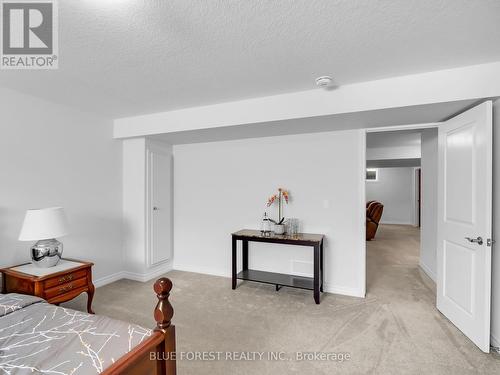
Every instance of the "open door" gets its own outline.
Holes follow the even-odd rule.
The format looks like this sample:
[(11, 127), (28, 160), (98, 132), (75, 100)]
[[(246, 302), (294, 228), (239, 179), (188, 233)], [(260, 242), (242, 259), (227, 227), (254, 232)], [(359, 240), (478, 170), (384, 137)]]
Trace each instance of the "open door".
[(437, 260), (437, 308), (484, 352), (489, 352), (490, 348), (491, 253), (492, 213), (492, 102), (487, 101), (439, 125), (438, 233)]

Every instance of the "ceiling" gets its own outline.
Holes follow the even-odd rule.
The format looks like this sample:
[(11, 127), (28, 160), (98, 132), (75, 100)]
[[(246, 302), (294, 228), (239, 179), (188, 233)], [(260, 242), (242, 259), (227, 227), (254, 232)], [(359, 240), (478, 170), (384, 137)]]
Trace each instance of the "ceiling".
[(0, 85), (30, 94), (115, 118), (309, 89), (313, 88), (316, 76), (328, 74), (333, 76), (337, 85), (488, 62), (500, 60), (500, 0), (314, 0), (168, 0), (81, 0), (77, 1), (59, 0), (59, 69), (54, 71), (0, 71)]
[[(418, 125), (443, 121), (476, 104), (475, 100), (464, 100), (460, 101), (375, 110), (287, 120), (211, 128), (187, 131), (172, 132), (155, 135), (150, 138), (173, 144), (183, 144), (222, 141), (240, 139), (287, 135), (357, 129), (364, 129), (386, 127), (402, 125)], [(407, 145), (420, 148), (420, 134), (418, 130), (407, 130), (367, 133), (367, 148), (381, 148)], [(418, 146), (413, 142), (418, 136)]]

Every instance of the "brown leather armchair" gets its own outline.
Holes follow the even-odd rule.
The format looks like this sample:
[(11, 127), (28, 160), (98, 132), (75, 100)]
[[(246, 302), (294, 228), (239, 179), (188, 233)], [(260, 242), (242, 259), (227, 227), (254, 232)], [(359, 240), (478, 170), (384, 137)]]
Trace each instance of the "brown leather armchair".
[(368, 208), (371, 203), (376, 202), (375, 200), (371, 200), (366, 203), (366, 208)]
[(366, 213), (366, 241), (372, 240), (375, 236), (380, 220), (382, 216), (384, 205), (379, 202), (375, 201), (371, 201), (367, 206)]

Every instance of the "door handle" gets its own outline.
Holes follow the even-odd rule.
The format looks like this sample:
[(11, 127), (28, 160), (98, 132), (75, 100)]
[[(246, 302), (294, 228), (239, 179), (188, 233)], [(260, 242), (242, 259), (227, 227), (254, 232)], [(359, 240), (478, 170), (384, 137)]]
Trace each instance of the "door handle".
[(483, 240), (482, 237), (478, 236), (480, 237), (475, 238), (465, 237), (465, 239), (472, 243), (478, 243), (476, 244), (481, 245), (483, 244)]
[(157, 211), (160, 209), (158, 207), (154, 206), (153, 209), (153, 211)]

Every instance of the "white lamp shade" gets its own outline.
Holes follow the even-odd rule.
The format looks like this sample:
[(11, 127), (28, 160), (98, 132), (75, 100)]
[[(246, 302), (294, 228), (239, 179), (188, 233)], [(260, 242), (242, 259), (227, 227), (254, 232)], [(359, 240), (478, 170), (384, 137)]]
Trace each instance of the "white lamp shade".
[(68, 232), (68, 223), (63, 207), (50, 207), (52, 208), (34, 209), (27, 210), (21, 231), (19, 237), (19, 241), (35, 241), (60, 237), (66, 235)]

